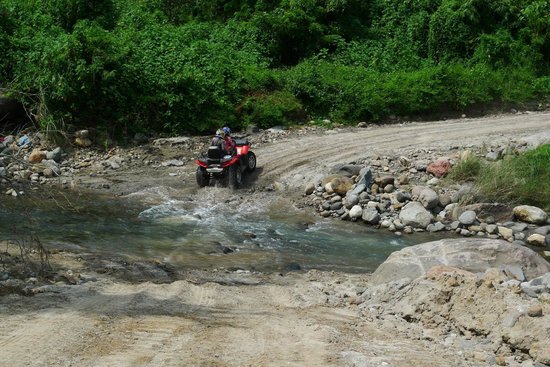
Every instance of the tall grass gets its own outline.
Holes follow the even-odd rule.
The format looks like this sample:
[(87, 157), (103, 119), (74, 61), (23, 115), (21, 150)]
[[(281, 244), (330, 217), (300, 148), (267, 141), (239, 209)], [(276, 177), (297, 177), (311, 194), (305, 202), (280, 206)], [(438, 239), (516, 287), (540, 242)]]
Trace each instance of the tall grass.
[(457, 163), (449, 175), (449, 179), (459, 181), (473, 181), (476, 188), (483, 200), (514, 204), (524, 204), (533, 205), (549, 211), (550, 207), (550, 143), (516, 156), (507, 156), (504, 160), (493, 163), (485, 163), (477, 157), (469, 157)]
[(550, 145), (545, 145), (536, 149), (514, 157), (489, 165), (482, 171), (476, 182), (476, 185), (484, 196), (488, 198), (496, 201), (534, 205), (542, 208), (546, 210), (550, 210)]

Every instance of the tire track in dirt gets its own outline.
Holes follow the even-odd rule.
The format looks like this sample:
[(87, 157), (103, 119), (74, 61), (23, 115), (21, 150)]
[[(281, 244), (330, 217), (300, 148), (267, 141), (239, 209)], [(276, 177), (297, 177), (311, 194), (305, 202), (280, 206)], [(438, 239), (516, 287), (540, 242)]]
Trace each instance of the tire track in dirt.
[(298, 174), (307, 178), (319, 173), (327, 173), (321, 168), (364, 158), (374, 153), (389, 154), (398, 149), (402, 153), (422, 147), (429, 149), (447, 149), (452, 145), (463, 147), (469, 144), (496, 143), (504, 143), (510, 140), (534, 134), (541, 131), (550, 129), (550, 113), (532, 114), (431, 122), (402, 125), (388, 125), (367, 129), (355, 129), (318, 136), (309, 136), (281, 141), (255, 149), (263, 171), (258, 182), (263, 186), (279, 179), (292, 186), (304, 185), (303, 179), (292, 177)]

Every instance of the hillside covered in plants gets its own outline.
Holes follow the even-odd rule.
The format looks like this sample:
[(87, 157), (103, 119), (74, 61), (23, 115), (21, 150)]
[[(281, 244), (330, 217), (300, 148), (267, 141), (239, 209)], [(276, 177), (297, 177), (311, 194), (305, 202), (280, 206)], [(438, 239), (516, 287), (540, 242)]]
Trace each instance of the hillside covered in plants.
[(459, 112), (485, 105), (512, 105), (546, 100), (550, 94), (550, 2), (541, 0), (158, 0), (0, 0), (0, 86), (6, 94), (25, 103), (43, 128), (63, 128), (92, 127), (113, 136), (142, 131), (176, 133), (209, 131), (223, 124), (239, 127), (254, 124), (263, 127), (329, 118), (334, 122), (383, 121), (389, 116), (416, 116), (447, 111)]

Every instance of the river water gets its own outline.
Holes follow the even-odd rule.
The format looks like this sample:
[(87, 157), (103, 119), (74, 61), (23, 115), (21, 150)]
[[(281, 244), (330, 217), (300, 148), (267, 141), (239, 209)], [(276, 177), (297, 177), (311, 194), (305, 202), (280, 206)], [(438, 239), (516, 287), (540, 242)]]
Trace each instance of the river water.
[(205, 269), (222, 268), (273, 271), (308, 269), (334, 270), (348, 272), (371, 272), (393, 252), (407, 246), (442, 238), (442, 235), (418, 233), (411, 235), (399, 236), (383, 230), (378, 231), (362, 224), (319, 218), (309, 209), (298, 209), (287, 199), (275, 194), (238, 192), (234, 193), (222, 188), (207, 188), (185, 196), (166, 187), (157, 187), (119, 198), (87, 194), (54, 195), (40, 198), (34, 195), (18, 199), (6, 198), (0, 207), (0, 241), (34, 233), (46, 247), (105, 256), (123, 256), (135, 259), (153, 259), (189, 269)]

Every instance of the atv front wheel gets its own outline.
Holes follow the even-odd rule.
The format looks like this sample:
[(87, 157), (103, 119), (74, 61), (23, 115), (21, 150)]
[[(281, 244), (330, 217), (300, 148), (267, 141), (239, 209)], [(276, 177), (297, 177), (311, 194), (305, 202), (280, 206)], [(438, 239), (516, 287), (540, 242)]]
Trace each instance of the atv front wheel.
[(209, 174), (207, 173), (205, 168), (201, 167), (197, 167), (196, 174), (196, 180), (199, 187), (203, 187), (208, 186), (209, 182)]
[(229, 168), (228, 175), (227, 180), (228, 178), (228, 188), (234, 190), (239, 188), (242, 182), (242, 172), (239, 166), (240, 165), (234, 165), (230, 167)]
[(251, 151), (247, 154), (246, 160), (247, 158), (247, 163), (246, 170), (249, 172), (251, 172), (255, 170), (256, 166), (257, 163), (255, 154)]

